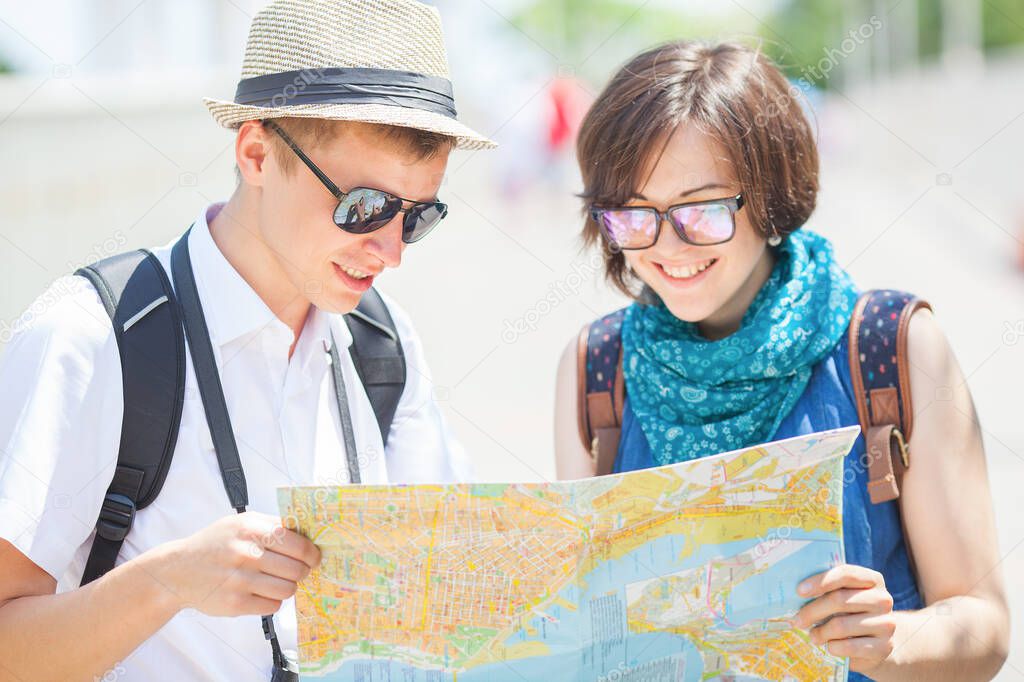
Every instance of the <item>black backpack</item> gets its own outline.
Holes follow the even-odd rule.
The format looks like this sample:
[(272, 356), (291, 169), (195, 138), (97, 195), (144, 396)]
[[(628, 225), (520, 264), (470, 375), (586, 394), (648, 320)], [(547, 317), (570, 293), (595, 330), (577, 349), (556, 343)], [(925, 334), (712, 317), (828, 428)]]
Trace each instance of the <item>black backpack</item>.
[[(181, 308), (164, 267), (150, 251), (137, 250), (106, 258), (80, 269), (74, 274), (86, 277), (96, 289), (112, 322), (120, 354), (123, 382), (124, 409), (117, 465), (100, 511), (95, 536), (81, 584), (87, 584), (113, 568), (120, 549), (133, 524), (136, 511), (152, 503), (161, 490), (174, 452), (185, 394), (185, 338)], [(368, 396), (385, 444), (406, 381), (406, 363), (397, 331), (386, 305), (373, 288), (365, 292), (357, 308), (344, 317), (354, 340), (349, 352)]]

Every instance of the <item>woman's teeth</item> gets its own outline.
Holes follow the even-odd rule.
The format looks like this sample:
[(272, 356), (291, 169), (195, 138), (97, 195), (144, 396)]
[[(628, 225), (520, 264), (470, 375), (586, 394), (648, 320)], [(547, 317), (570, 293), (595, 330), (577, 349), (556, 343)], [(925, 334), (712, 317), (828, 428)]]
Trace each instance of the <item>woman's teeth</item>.
[(339, 268), (344, 272), (350, 276), (356, 279), (363, 279), (369, 276), (368, 274), (362, 272), (346, 266), (339, 265)]
[(712, 259), (696, 265), (677, 267), (673, 267), (662, 265), (662, 268), (667, 275), (673, 278), (680, 279), (688, 279), (693, 277), (702, 272), (715, 263), (717, 259)]

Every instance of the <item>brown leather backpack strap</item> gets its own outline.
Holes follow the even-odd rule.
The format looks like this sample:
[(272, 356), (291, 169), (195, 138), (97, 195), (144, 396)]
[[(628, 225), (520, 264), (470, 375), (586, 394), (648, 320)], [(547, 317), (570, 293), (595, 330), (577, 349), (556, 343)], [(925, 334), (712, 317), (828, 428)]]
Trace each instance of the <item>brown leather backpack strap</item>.
[(590, 323), (584, 326), (579, 333), (577, 344), (577, 410), (579, 434), (584, 448), (589, 452), (592, 439), (586, 397), (587, 390), (586, 385), (587, 377), (586, 373), (587, 367), (588, 340), (590, 328)]
[(873, 505), (899, 498), (903, 475), (909, 466), (909, 453), (900, 430), (893, 423), (880, 426), (871, 426), (865, 435), (868, 456), (869, 474), (868, 491)]
[(913, 420), (907, 351), (907, 332), (911, 316), (918, 310), (931, 307), (926, 302), (906, 293), (889, 290), (874, 290), (863, 293), (855, 307), (849, 329), (849, 363), (859, 421), (866, 441), (869, 472), (868, 488), (872, 503), (878, 504), (899, 498), (903, 476), (910, 465), (909, 441)]
[(622, 361), (621, 340), (619, 333), (623, 311), (618, 311), (585, 326), (580, 333), (577, 348), (577, 376), (579, 427), (581, 442), (595, 462), (595, 474), (604, 475), (612, 472), (619, 445), (625, 388), (622, 373)]
[[(600, 475), (606, 475), (612, 473), (620, 442), (624, 395), (624, 381), (622, 375), (622, 352), (620, 346), (618, 359), (616, 363), (616, 373), (612, 391), (588, 395), (588, 400), (595, 396), (601, 396), (595, 398), (602, 421), (600, 426), (596, 428), (594, 441), (592, 441), (591, 454), (595, 461), (595, 474)], [(606, 418), (606, 397), (611, 401), (610, 418)]]
[(613, 400), (617, 425), (621, 426), (624, 410), (625, 394), (625, 390), (623, 368), (623, 353), (620, 345), (616, 370), (616, 374), (614, 383)]

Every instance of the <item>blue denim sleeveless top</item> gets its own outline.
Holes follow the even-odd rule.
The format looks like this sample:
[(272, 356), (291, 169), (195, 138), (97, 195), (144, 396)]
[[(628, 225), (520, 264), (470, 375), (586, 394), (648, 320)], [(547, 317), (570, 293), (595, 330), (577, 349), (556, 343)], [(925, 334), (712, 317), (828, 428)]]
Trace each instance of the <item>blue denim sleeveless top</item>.
[[(869, 567), (883, 574), (886, 586), (894, 600), (894, 610), (909, 610), (922, 608), (923, 603), (907, 555), (899, 516), (898, 501), (872, 504), (867, 491), (867, 472), (864, 437), (860, 435), (844, 463), (843, 516), (844, 549), (847, 563)], [(847, 356), (848, 341), (844, 337), (830, 355), (816, 365), (807, 388), (791, 412), (780, 425), (772, 440), (777, 440), (820, 431), (859, 424)], [(649, 447), (640, 425), (631, 408), (627, 396), (623, 411), (621, 439), (613, 471), (618, 472), (648, 468), (654, 465)], [(867, 681), (868, 677), (850, 672), (849, 682)]]

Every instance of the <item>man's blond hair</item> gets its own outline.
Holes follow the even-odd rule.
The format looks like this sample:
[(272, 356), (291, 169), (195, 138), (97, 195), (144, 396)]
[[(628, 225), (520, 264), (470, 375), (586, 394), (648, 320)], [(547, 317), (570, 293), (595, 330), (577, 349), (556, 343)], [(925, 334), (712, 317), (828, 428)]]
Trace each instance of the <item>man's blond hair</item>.
[[(441, 152), (454, 148), (454, 139), (443, 134), (411, 128), (373, 123), (301, 118), (278, 118), (274, 120), (295, 143), (307, 153), (331, 141), (355, 125), (369, 131), (380, 139), (383, 144), (409, 154), (415, 162), (432, 158)], [(273, 151), (281, 168), (286, 175), (290, 175), (299, 160), (280, 136), (272, 134), (270, 138)]]

